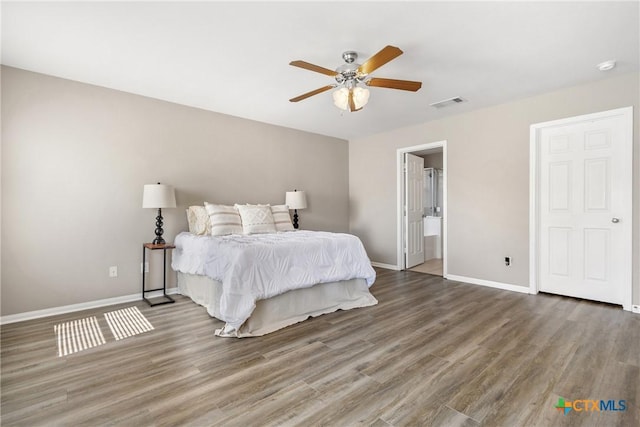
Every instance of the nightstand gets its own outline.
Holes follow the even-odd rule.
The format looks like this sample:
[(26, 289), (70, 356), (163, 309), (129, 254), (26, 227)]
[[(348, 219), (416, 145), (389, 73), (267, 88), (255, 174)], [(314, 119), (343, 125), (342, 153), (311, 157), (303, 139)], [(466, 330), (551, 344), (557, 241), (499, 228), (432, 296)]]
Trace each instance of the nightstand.
[[(142, 282), (142, 298), (151, 306), (173, 303), (175, 302), (166, 292), (166, 271), (167, 267), (166, 263), (167, 251), (175, 248), (176, 246), (172, 244), (163, 244), (143, 243), (143, 260), (142, 267), (143, 265)], [(146, 273), (144, 272), (146, 264), (146, 250), (163, 250), (163, 288), (145, 289), (145, 279)], [(163, 290), (163, 295), (157, 298), (161, 298), (164, 299), (158, 302), (153, 302), (146, 298), (146, 293), (160, 290)]]

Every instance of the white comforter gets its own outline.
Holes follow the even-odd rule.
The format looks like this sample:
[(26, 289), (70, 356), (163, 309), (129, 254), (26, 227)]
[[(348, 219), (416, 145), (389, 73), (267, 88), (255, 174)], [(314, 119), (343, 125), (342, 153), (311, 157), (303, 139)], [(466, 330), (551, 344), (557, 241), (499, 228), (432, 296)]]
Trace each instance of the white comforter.
[(180, 272), (207, 276), (222, 283), (223, 292), (220, 304), (221, 319), (237, 330), (253, 312), (257, 300), (269, 298), (294, 289), (309, 287), (315, 284), (360, 278), (364, 278), (370, 287), (374, 282), (375, 274), (362, 244), (356, 236), (336, 233), (307, 231), (266, 234), (214, 236), (199, 236), (186, 232), (180, 233), (175, 240), (176, 248), (173, 252), (172, 268)]

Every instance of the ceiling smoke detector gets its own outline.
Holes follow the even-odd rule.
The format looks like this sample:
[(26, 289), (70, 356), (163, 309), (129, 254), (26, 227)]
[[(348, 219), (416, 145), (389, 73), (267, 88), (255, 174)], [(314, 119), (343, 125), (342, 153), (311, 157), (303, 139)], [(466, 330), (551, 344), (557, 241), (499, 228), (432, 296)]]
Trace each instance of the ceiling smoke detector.
[(430, 106), (437, 108), (441, 108), (448, 107), (448, 106), (461, 103), (466, 102), (466, 100), (460, 97), (452, 97), (454, 98), (447, 99), (430, 104)]
[(607, 71), (613, 69), (616, 65), (616, 61), (614, 60), (608, 60), (597, 65), (598, 70), (603, 71)]

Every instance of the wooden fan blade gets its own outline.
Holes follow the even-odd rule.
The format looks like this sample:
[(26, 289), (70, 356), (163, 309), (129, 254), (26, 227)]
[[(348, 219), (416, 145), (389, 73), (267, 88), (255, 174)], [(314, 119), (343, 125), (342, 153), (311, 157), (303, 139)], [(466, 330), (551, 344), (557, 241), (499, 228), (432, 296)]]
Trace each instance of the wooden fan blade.
[(312, 91), (311, 91), (289, 100), (291, 102), (297, 102), (305, 99), (331, 89), (335, 86), (333, 85), (328, 85)]
[(348, 99), (349, 111), (352, 112), (360, 111), (362, 108), (363, 107), (357, 108), (356, 107), (353, 94), (353, 88), (349, 89), (349, 95)]
[(362, 74), (369, 74), (378, 68), (399, 56), (404, 52), (397, 47), (388, 45), (381, 50), (366, 61), (358, 68), (358, 72)]
[(353, 90), (351, 87), (349, 90), (348, 100), (349, 108), (350, 112), (352, 112), (356, 109), (353, 94)]
[(296, 61), (292, 61), (289, 65), (298, 67), (323, 74), (333, 77), (339, 74), (335, 71), (322, 67), (304, 61), (298, 60)]
[(421, 82), (414, 81), (400, 80), (381, 78), (372, 78), (366, 81), (366, 85), (376, 87), (381, 87), (411, 91), (415, 92), (421, 88), (422, 84)]

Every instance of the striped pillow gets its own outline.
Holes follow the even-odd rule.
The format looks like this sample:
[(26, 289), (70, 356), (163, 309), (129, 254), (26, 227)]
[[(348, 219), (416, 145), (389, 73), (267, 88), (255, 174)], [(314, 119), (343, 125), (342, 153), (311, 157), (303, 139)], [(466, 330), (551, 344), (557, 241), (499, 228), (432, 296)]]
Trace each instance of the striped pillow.
[(286, 205), (276, 205), (271, 207), (272, 214), (274, 218), (275, 226), (277, 231), (294, 231), (294, 227), (293, 227), (288, 206)]
[(242, 234), (243, 230), (242, 225), (241, 218), (236, 208), (232, 206), (211, 204), (205, 202), (205, 208), (209, 216), (211, 235), (215, 236), (219, 236), (231, 234)]

